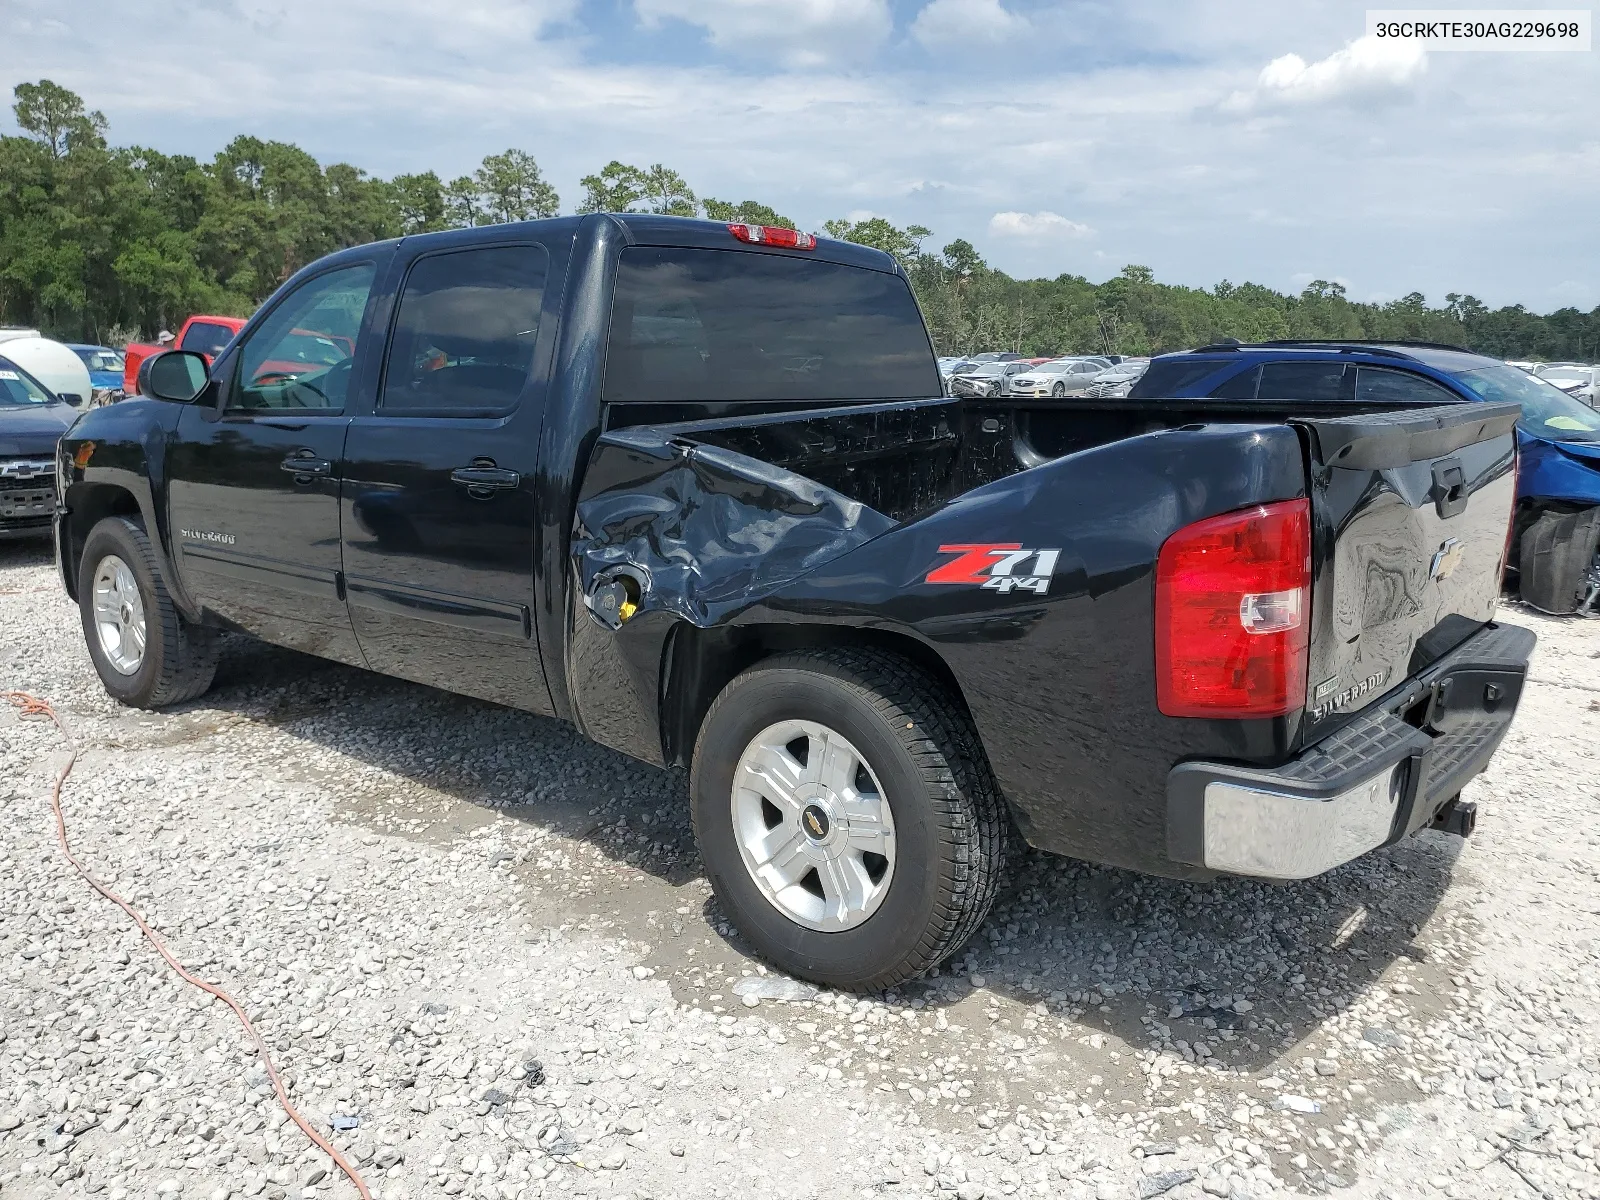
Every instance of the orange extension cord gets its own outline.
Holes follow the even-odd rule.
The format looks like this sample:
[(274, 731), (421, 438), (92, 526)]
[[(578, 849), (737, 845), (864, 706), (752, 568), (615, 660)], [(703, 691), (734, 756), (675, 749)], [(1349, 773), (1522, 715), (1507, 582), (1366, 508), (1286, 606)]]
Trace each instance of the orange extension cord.
[(176, 959), (161, 939), (130, 904), (91, 874), (70, 848), (61, 800), (64, 785), (76, 761), (78, 751), (52, 705), (25, 692), (7, 691), (0, 695), (19, 709), (23, 718), (43, 718), (52, 722), (71, 747), (69, 758), (56, 777), (51, 796), (57, 839), (69, 862), (95, 891), (121, 908), (136, 924), (145, 937), (175, 973), (188, 983), (224, 1002), (234, 1013), (255, 1044), (277, 1097), (286, 1114), (318, 1148), (325, 1152), (355, 1186), (362, 1200), (371, 1200), (371, 1194), (360, 1175), (325, 1138), (321, 1136), (290, 1101), (273, 1062), (267, 1045), (238, 1002), (224, 990), (193, 975)]

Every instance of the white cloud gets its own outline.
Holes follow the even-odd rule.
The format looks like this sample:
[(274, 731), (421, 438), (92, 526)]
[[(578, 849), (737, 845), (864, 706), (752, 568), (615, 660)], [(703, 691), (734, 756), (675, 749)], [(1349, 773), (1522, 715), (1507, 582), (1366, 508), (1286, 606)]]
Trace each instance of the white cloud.
[[(1223, 278), (1284, 286), (1290, 272), (1316, 264), (1318, 277), (1359, 279), (1361, 293), (1469, 292), (1494, 305), (1522, 302), (1537, 310), (1596, 300), (1550, 291), (1600, 258), (1600, 224), (1587, 219), (1600, 175), (1600, 74), (1578, 55), (1430, 55), (1425, 87), (1377, 120), (1345, 103), (1261, 106), (1248, 120), (1218, 119), (1217, 101), (1289, 46), (1343, 44), (1349, 12), (1229, 0), (1230, 7), (1151, 0), (1150, 8), (1099, 7), (1098, 24), (1070, 21), (1085, 54), (1051, 54), (1046, 37), (1066, 37), (1050, 10), (1030, 0), (1026, 51), (980, 51), (967, 71), (885, 39), (871, 68), (798, 70), (682, 45), (702, 27), (641, 28), (630, 5), (577, 4), (577, 0), (458, 0), (466, 17), (446, 32), (420, 17), (431, 0), (229, 0), (184, 8), (182, 53), (173, 52), (171, 0), (119, 0), (117, 21), (104, 20), (104, 0), (3, 0), (9, 52), (0, 56), (0, 96), (20, 81), (52, 78), (107, 114), (112, 141), (208, 159), (236, 133), (295, 142), (325, 163), (349, 161), (382, 176), (432, 169), (451, 179), (511, 145), (534, 154), (570, 209), (582, 192), (578, 180), (610, 160), (669, 164), (701, 194), (767, 202), (808, 229), (854, 211), (933, 228), (932, 248), (965, 237), (993, 264), (1023, 278), (1086, 270), (1099, 279), (1128, 263), (1147, 263), (1161, 280), (1206, 287)], [(813, 54), (829, 45), (819, 32), (769, 7), (758, 35), (776, 46), (796, 26)], [(1037, 224), (1040, 212), (1064, 214), (1093, 233)], [(138, 73), (104, 71), (111, 60), (140, 63)], [(986, 69), (1020, 57), (1039, 70)], [(732, 0), (706, 0), (721, 21)], [(835, 11), (799, 0), (801, 14)]]
[(1308, 64), (1299, 55), (1290, 53), (1272, 60), (1261, 71), (1253, 90), (1233, 92), (1221, 105), (1226, 111), (1247, 112), (1255, 108), (1361, 99), (1401, 92), (1413, 84), (1427, 69), (1426, 51), (1414, 45), (1365, 35), (1323, 59)]
[(1089, 226), (1069, 219), (1051, 211), (1043, 210), (1032, 213), (1012, 211), (994, 213), (989, 222), (989, 232), (995, 236), (1041, 240), (1084, 237), (1092, 232)]
[(786, 66), (812, 68), (839, 62), (861, 61), (872, 56), (887, 38), (893, 25), (886, 0), (634, 0), (635, 11), (647, 27), (658, 25), (663, 19), (672, 18), (705, 28), (713, 46), (747, 57), (780, 62)]
[(998, 0), (933, 0), (917, 16), (911, 27), (912, 36), (927, 48), (939, 48), (970, 46), (974, 44), (998, 44), (1027, 33), (1030, 27), (1028, 20), (1003, 8)]

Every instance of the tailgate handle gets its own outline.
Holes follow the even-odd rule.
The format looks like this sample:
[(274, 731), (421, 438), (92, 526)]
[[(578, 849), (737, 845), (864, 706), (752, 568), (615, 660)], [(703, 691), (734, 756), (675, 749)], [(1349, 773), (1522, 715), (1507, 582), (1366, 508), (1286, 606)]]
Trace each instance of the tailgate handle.
[(1433, 496), (1439, 516), (1445, 519), (1455, 516), (1466, 508), (1469, 497), (1464, 469), (1458, 459), (1447, 459), (1434, 463), (1432, 467), (1433, 481)]

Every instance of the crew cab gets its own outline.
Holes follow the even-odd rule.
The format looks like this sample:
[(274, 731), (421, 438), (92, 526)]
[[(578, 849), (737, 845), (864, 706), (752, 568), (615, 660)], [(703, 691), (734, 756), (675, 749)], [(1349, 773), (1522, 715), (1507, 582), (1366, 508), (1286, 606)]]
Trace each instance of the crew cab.
[[(136, 399), (85, 414), (61, 444), (57, 560), (104, 688), (123, 703), (150, 708), (194, 699), (210, 687), (223, 630), (572, 722), (588, 737), (649, 763), (689, 767), (689, 817), (719, 903), (756, 948), (784, 970), (840, 988), (886, 989), (957, 952), (987, 914), (1016, 836), (1045, 850), (1177, 878), (1307, 878), (1431, 826), (1467, 833), (1473, 815), (1460, 790), (1489, 761), (1517, 707), (1534, 637), (1494, 618), (1514, 489), (1514, 405), (944, 397), (928, 336), (903, 270), (881, 251), (776, 228), (641, 215), (589, 215), (409, 237), (338, 252), (290, 278), (214, 362), (178, 350), (148, 360)], [(285, 376), (286, 342), (308, 330), (351, 349), (328, 367)]]
[(1136, 397), (1268, 398), (1343, 402), (1359, 407), (1403, 398), (1410, 404), (1517, 403), (1523, 412), (1518, 424), (1519, 488), (1508, 562), (1510, 579), (1525, 603), (1549, 613), (1600, 612), (1600, 414), (1545, 379), (1510, 364), (1455, 346), (1423, 342), (1283, 341), (1250, 344), (1226, 342), (1158, 357), (1130, 394)]
[(123, 394), (135, 395), (140, 367), (147, 358), (173, 348), (200, 353), (209, 363), (247, 323), (243, 318), (205, 315), (195, 315), (187, 318), (171, 346), (155, 344), (129, 343), (124, 351)]

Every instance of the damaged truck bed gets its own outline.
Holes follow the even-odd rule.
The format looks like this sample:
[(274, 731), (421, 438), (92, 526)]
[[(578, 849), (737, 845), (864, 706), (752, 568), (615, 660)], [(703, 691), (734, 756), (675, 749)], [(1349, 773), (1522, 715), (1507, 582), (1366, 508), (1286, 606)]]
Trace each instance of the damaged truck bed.
[[(1307, 878), (1428, 826), (1470, 832), (1462, 786), (1486, 766), (1515, 712), (1534, 638), (1494, 619), (1515, 483), (1514, 406), (1388, 407), (1264, 400), (959, 400), (940, 397), (931, 348), (903, 274), (887, 255), (779, 229), (635, 216), (574, 218), (428, 236), (341, 252), (289, 281), (210, 369), (177, 353), (150, 360), (137, 401), (87, 414), (62, 443), (58, 553), (102, 681), (124, 702), (154, 707), (205, 690), (222, 628), (572, 721), (589, 737), (645, 761), (690, 767), (690, 817), (718, 901), (757, 949), (785, 970), (838, 987), (884, 988), (939, 963), (968, 939), (992, 904), (1014, 836), (1042, 849), (1172, 877)], [(350, 340), (356, 352), (338, 366), (284, 380), (273, 340), (308, 328)]]

